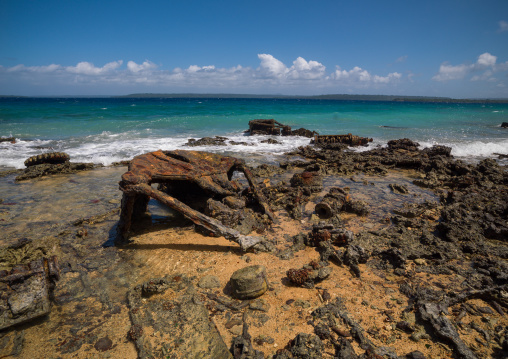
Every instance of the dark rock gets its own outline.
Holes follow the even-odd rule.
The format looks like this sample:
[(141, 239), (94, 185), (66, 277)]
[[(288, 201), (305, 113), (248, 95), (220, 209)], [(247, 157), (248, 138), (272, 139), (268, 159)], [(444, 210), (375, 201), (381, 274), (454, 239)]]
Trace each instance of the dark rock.
[(413, 333), (415, 330), (415, 329), (411, 324), (406, 321), (400, 321), (396, 323), (396, 328), (401, 330), (409, 334)]
[(313, 261), (308, 264), (299, 269), (289, 269), (286, 273), (287, 277), (293, 284), (307, 288), (313, 288), (316, 283), (321, 281), (327, 278), (331, 274), (332, 268), (320, 265), (318, 262)]
[(324, 345), (320, 339), (315, 335), (310, 334), (300, 333), (293, 339), (290, 351), (294, 358), (309, 359), (318, 359), (322, 358), (322, 352), (324, 349)]
[(422, 319), (430, 324), (433, 328), (437, 335), (453, 344), (461, 358), (470, 359), (476, 359), (477, 357), (472, 351), (462, 340), (450, 320), (445, 316), (440, 313), (447, 310), (440, 304), (429, 302), (419, 303), (418, 307), (419, 313)]
[(3, 142), (9, 142), (13, 144), (16, 142), (16, 141), (15, 137), (0, 137), (0, 143)]
[(56, 164), (44, 163), (31, 166), (26, 168), (23, 173), (16, 177), (16, 181), (21, 181), (29, 179), (33, 179), (55, 174), (68, 174), (77, 172), (81, 171), (90, 170), (96, 167), (93, 163), (77, 163), (65, 162)]
[(314, 333), (322, 340), (328, 339), (331, 337), (331, 333), (329, 328), (327, 325), (321, 324), (319, 324), (314, 327)]
[(263, 345), (264, 343), (269, 344), (274, 344), (275, 340), (271, 337), (267, 335), (260, 335), (253, 340), (257, 345)]
[(392, 192), (400, 194), (408, 194), (409, 192), (409, 191), (406, 185), (396, 184), (390, 184), (389, 186), (392, 191)]
[(339, 342), (335, 344), (335, 356), (339, 359), (357, 359), (358, 357), (349, 341), (345, 339), (340, 339), (340, 341)]
[(249, 143), (241, 141), (240, 142), (234, 141), (229, 141), (229, 145), (238, 145), (249, 146), (253, 146), (256, 144), (250, 143)]
[(271, 139), (263, 140), (262, 139), (261, 143), (274, 144), (282, 144), (282, 142), (269, 138)]
[(344, 210), (347, 212), (354, 213), (358, 215), (359, 216), (367, 216), (370, 212), (368, 203), (362, 200), (356, 201), (351, 200), (345, 203)]
[(226, 142), (227, 138), (218, 136), (213, 137), (215, 138), (209, 137), (205, 137), (197, 140), (192, 138), (188, 140), (188, 142), (184, 145), (189, 146), (227, 146)]
[(350, 133), (345, 135), (327, 135), (315, 136), (314, 141), (310, 142), (319, 147), (324, 146), (331, 144), (345, 144), (349, 146), (365, 146), (374, 139), (370, 138), (366, 138), (353, 135)]
[(94, 348), (98, 351), (103, 352), (111, 349), (113, 344), (110, 338), (106, 336), (107, 337), (105, 337), (98, 339), (94, 346)]
[(260, 177), (269, 177), (274, 175), (275, 174), (279, 174), (285, 172), (283, 171), (285, 170), (280, 167), (272, 165), (264, 164), (262, 164), (257, 167), (250, 170), (255, 176)]
[(291, 135), (291, 127), (284, 125), (273, 119), (257, 119), (249, 121), (249, 129), (247, 132), (251, 135), (280, 135), (287, 136)]
[(407, 354), (406, 355), (406, 359), (426, 359), (425, 355), (419, 351), (414, 351)]
[(508, 128), (508, 122), (503, 122), (501, 125), (502, 128)]
[(318, 134), (317, 132), (313, 131), (303, 128), (298, 128), (300, 129), (293, 130), (291, 131), (291, 135), (295, 136), (299, 136), (311, 138)]
[(301, 187), (308, 188), (312, 193), (319, 192), (323, 190), (322, 177), (318, 173), (305, 171), (306, 172), (294, 174), (290, 181), (291, 187)]
[(417, 151), (420, 144), (409, 139), (405, 138), (404, 139), (394, 140), (392, 140), (388, 141), (388, 148), (391, 150), (395, 150), (402, 149), (408, 151)]
[(450, 147), (445, 146), (441, 145), (435, 145), (431, 147), (423, 149), (422, 152), (426, 154), (430, 157), (438, 156), (451, 157), (451, 152), (452, 148)]

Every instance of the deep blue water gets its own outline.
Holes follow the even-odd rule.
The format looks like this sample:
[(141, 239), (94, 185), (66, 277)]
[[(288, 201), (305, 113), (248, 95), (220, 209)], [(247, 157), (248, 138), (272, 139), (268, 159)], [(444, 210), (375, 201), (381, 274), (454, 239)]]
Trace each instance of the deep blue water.
[(250, 142), (251, 146), (206, 147), (193, 149), (271, 156), (279, 154), (308, 143), (309, 139), (292, 137), (283, 139), (283, 145), (269, 145), (259, 142), (266, 137), (248, 137), (243, 134), (250, 120), (260, 118), (272, 118), (293, 128), (305, 127), (323, 134), (342, 134), (346, 133), (375, 138), (371, 146), (384, 145), (390, 139), (409, 138), (419, 142), (424, 147), (439, 143), (453, 147), (452, 155), (467, 158), (489, 157), (494, 153), (508, 153), (508, 130), (500, 127), (501, 122), (508, 122), (508, 104), (478, 104), (356, 101), (278, 99), (190, 99), (64, 98), (2, 98), (0, 102), (0, 137), (14, 137), (19, 140), (14, 144), (0, 142), (0, 166), (23, 168), (23, 162), (27, 157), (51, 150), (68, 152), (73, 161), (93, 162), (107, 164), (116, 161), (129, 159), (138, 154), (158, 149), (170, 149), (183, 148), (189, 138), (220, 135), (239, 141)]

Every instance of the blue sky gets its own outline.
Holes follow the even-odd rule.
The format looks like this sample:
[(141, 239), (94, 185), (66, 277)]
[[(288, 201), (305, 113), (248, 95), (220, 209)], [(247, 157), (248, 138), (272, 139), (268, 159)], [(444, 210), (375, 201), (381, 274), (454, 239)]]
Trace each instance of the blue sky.
[(214, 1), (119, 1), (69, 0), (53, 1), (0, 0), (0, 95), (116, 95), (151, 92), (156, 93), (195, 92), (309, 95), (337, 93), (442, 96), (460, 98), (508, 98), (508, 0), (430, 0), (426, 1), (330, 0), (302, 1), (298, 0)]

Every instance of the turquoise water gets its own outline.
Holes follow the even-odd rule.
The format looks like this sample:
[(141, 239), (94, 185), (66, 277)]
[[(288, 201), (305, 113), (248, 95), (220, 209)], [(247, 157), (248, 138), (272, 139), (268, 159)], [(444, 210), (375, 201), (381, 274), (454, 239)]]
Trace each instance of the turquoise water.
[(219, 135), (228, 137), (236, 141), (249, 142), (249, 146), (206, 147), (194, 149), (214, 151), (275, 156), (309, 143), (309, 139), (294, 137), (282, 138), (283, 145), (269, 145), (260, 142), (267, 137), (250, 137), (243, 134), (250, 120), (258, 118), (272, 118), (293, 128), (305, 127), (323, 134), (341, 134), (348, 133), (375, 138), (371, 146), (384, 145), (389, 139), (409, 138), (419, 142), (423, 147), (439, 144), (451, 146), (453, 155), (468, 159), (491, 156), (495, 153), (508, 153), (508, 130), (500, 127), (501, 122), (508, 122), (508, 104), (415, 103), (277, 99), (183, 99), (39, 98), (23, 98), (19, 99), (0, 99), (0, 136), (18, 138), (17, 144), (0, 143), (0, 166), (23, 168), (23, 162), (27, 157), (52, 150), (69, 152), (73, 161), (79, 161), (109, 164), (114, 161), (127, 160), (138, 154), (154, 150), (183, 148), (188, 139)]

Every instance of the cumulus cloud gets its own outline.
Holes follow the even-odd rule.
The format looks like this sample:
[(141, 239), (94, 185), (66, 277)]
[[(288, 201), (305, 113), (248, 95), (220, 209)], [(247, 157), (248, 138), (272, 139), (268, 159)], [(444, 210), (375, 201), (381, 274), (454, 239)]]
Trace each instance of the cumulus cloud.
[[(325, 66), (320, 62), (297, 57), (289, 67), (272, 54), (258, 54), (259, 64), (257, 68), (237, 66), (226, 68), (219, 68), (213, 65), (191, 65), (187, 68), (162, 69), (149, 60), (139, 63), (127, 60), (126, 64), (121, 60), (110, 62), (101, 67), (85, 61), (79, 63), (74, 66), (65, 66), (54, 64), (46, 66), (33, 66), (29, 67), (22, 65), (7, 68), (0, 66), (0, 80), (9, 78), (12, 83), (22, 83), (35, 86), (58, 84), (70, 87), (74, 84), (107, 85), (116, 86), (123, 90), (127, 88), (137, 91), (177, 91), (181, 90), (198, 91), (238, 91), (243, 90), (264, 92), (269, 91), (285, 91), (289, 89), (294, 92), (308, 93), (310, 89), (328, 89), (334, 92), (338, 89), (378, 87), (395, 83), (403, 77), (400, 73), (394, 72), (387, 75), (377, 75), (357, 66), (350, 69), (342, 69), (338, 66), (332, 73), (327, 72)], [(486, 66), (497, 60), (484, 55), (480, 62)]]
[(262, 75), (266, 75), (267, 77), (278, 78), (282, 78), (287, 74), (288, 70), (286, 66), (279, 60), (269, 54), (258, 54), (258, 57), (261, 61), (260, 67), (260, 71)]
[(497, 60), (497, 57), (492, 55), (489, 53), (485, 53), (483, 54), (482, 54), (478, 57), (477, 64), (481, 66), (485, 66), (489, 67), (490, 66), (494, 66)]
[(399, 80), (402, 76), (402, 74), (396, 72), (388, 74), (387, 76), (371, 75), (368, 71), (363, 69), (359, 67), (355, 67), (349, 71), (345, 70), (341, 70), (341, 68), (337, 66), (336, 70), (331, 76), (331, 78), (340, 82), (351, 83), (357, 83), (366, 84), (370, 83), (379, 84), (387, 84), (394, 81)]
[[(438, 81), (460, 80), (465, 78), (469, 75), (472, 75), (471, 80), (476, 81), (480, 80), (495, 81), (496, 79), (492, 76), (495, 72), (508, 70), (508, 62), (497, 64), (497, 57), (489, 53), (482, 53), (477, 59), (476, 63), (468, 64), (451, 65), (448, 63), (444, 63), (440, 65), (439, 72), (431, 79)], [(482, 72), (481, 75), (477, 73)]]
[(137, 62), (132, 61), (128, 61), (127, 66), (128, 70), (134, 73), (142, 72), (144, 71), (155, 70), (157, 67), (157, 65), (147, 60), (140, 64), (135, 63)]
[(102, 67), (95, 67), (93, 63), (87, 62), (81, 62), (74, 66), (69, 66), (65, 68), (66, 71), (77, 74), (86, 75), (100, 75), (105, 73), (110, 72), (118, 68), (122, 65), (123, 61), (119, 60), (120, 61), (116, 61), (108, 63)]
[(293, 66), (288, 70), (288, 76), (295, 79), (307, 79), (311, 80), (324, 78), (326, 67), (320, 63), (316, 61), (306, 61), (303, 57), (299, 57), (293, 62)]

